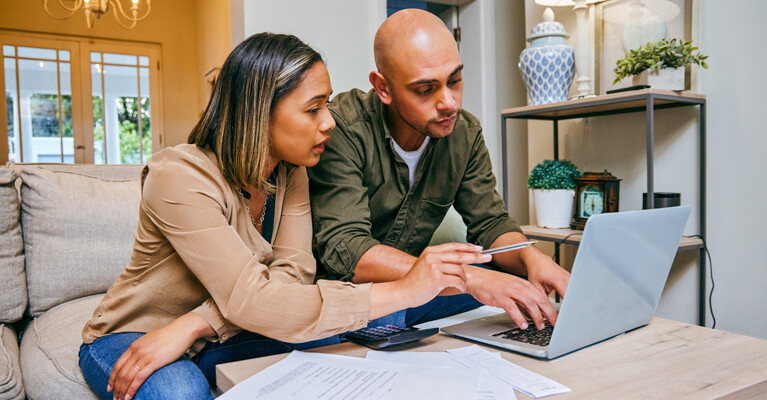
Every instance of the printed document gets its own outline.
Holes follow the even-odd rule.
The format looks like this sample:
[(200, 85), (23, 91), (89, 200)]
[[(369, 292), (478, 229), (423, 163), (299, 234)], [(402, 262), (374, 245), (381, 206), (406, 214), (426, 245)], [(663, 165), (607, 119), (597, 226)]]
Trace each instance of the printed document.
[[(376, 351), (368, 351), (366, 359), (406, 365), (417, 368), (460, 368), (464, 371), (471, 371), (478, 374), (476, 393), (477, 400), (517, 400), (512, 386), (484, 373), (479, 373), (454, 360), (448, 353), (442, 352)], [(497, 357), (501, 358), (500, 353), (490, 353)], [(403, 398), (415, 398), (417, 397), (405, 397)]]
[(414, 368), (386, 362), (344, 356), (294, 351), (289, 356), (238, 384), (218, 398), (224, 400), (242, 400), (303, 399), (320, 400), (393, 399), (412, 398), (442, 400), (449, 399), (476, 399), (477, 376), (474, 372), (467, 374), (465, 368)]
[(448, 353), (454, 356), (454, 360), (468, 367), (490, 375), (499, 380), (513, 386), (518, 390), (533, 398), (538, 398), (572, 391), (571, 389), (559, 383), (521, 367), (502, 358), (496, 357), (490, 352), (475, 345), (465, 347), (447, 350)]

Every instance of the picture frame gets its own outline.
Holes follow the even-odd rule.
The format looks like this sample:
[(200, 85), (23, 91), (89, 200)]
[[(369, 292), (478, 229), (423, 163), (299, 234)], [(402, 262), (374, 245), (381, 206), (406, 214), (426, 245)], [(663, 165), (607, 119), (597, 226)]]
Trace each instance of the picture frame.
[[(627, 77), (613, 85), (614, 75), (617, 60), (623, 58), (628, 50), (624, 49), (624, 32), (631, 10), (637, 0), (609, 0), (596, 5), (594, 22), (595, 42), (594, 87), (594, 93), (601, 95), (606, 94), (606, 91), (631, 86), (633, 77)], [(666, 38), (680, 38), (686, 40), (691, 40), (692, 24), (692, 0), (642, 0), (649, 4), (646, 8), (654, 7), (660, 10), (664, 5), (668, 10), (668, 3), (672, 3), (678, 7), (679, 11), (677, 15), (665, 21), (666, 25)], [(685, 90), (689, 90), (690, 80), (690, 68), (688, 67), (685, 74)]]

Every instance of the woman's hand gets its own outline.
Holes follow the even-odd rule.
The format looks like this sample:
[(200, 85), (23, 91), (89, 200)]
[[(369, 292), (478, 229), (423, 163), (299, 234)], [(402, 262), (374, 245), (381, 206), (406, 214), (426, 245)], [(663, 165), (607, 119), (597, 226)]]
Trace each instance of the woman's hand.
[(214, 336), (215, 332), (209, 324), (199, 316), (193, 313), (187, 313), (166, 326), (147, 333), (132, 343), (114, 365), (108, 383), (107, 391), (113, 391), (114, 398), (120, 400), (129, 400), (133, 397), (147, 378), (158, 369), (175, 361), (187, 351), (197, 339), (208, 336)]
[(489, 262), (493, 256), (478, 253), (483, 249), (479, 246), (460, 243), (449, 243), (426, 248), (405, 276), (397, 281), (372, 284), (371, 293), (370, 320), (374, 319), (402, 309), (416, 307), (426, 303), (448, 288), (453, 288), (459, 292), (466, 292), (466, 276), (464, 270), (464, 265)]

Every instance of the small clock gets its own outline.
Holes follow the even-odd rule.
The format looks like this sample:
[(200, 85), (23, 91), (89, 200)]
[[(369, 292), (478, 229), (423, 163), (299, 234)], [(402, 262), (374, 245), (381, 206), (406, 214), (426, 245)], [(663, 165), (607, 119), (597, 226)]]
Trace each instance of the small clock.
[(576, 192), (574, 200), (574, 211), (571, 223), (571, 229), (577, 229), (582, 230), (585, 226), (586, 222), (590, 216), (610, 212), (617, 212), (619, 201), (619, 182), (621, 181), (606, 170), (603, 172), (586, 172), (579, 177), (574, 179), (576, 187)]

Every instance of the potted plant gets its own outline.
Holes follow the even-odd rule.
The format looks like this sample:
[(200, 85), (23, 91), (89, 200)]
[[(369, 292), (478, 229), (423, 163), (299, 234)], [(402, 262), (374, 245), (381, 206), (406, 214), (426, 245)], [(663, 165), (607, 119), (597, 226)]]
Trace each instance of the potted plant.
[(571, 220), (575, 193), (575, 183), (573, 179), (581, 175), (580, 170), (569, 160), (545, 160), (534, 167), (531, 171), (527, 181), (527, 187), (533, 191), (534, 202), (536, 207), (537, 225), (546, 228), (568, 228)]
[(698, 52), (694, 53), (698, 48), (693, 46), (691, 41), (686, 41), (675, 39), (664, 39), (657, 42), (648, 42), (637, 49), (633, 49), (626, 53), (625, 58), (617, 60), (617, 65), (614, 71), (615, 75), (614, 84), (628, 76), (634, 76), (633, 85), (649, 85), (655, 88), (673, 90), (684, 90), (684, 67), (696, 63), (705, 69), (709, 68), (705, 62), (708, 56), (702, 55)]

